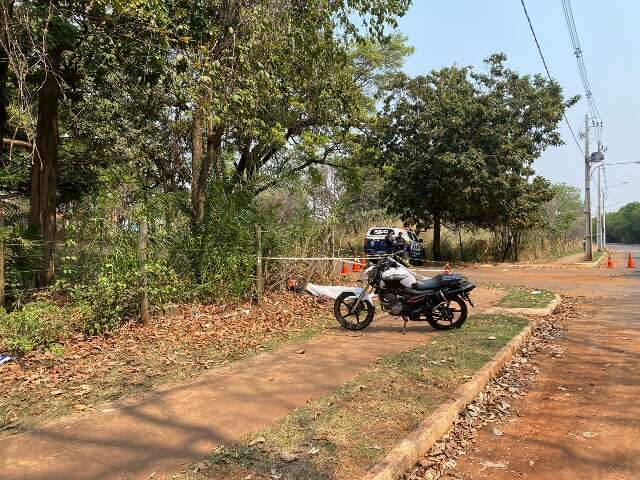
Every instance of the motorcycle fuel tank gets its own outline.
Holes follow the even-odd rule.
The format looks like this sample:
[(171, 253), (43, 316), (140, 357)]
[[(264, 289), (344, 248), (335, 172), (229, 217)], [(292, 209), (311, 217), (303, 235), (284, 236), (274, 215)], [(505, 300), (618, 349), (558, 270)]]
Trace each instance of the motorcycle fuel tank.
[(382, 288), (410, 288), (416, 282), (416, 278), (410, 271), (403, 267), (393, 267), (385, 271), (382, 275)]

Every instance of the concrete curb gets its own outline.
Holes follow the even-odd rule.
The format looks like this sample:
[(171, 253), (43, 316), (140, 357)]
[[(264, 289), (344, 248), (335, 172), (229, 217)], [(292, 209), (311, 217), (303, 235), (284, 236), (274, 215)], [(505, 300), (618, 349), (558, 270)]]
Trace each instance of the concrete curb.
[(493, 307), (487, 310), (485, 313), (492, 314), (519, 314), (539, 316), (548, 316), (552, 314), (561, 302), (561, 297), (557, 294), (555, 294), (555, 298), (550, 302), (548, 306), (540, 308), (519, 308), (497, 307)]
[(580, 268), (596, 268), (607, 259), (608, 256), (611, 252), (607, 249), (601, 256), (598, 260), (591, 262), (578, 262), (570, 265)]
[[(504, 366), (527, 340), (540, 319), (534, 318), (527, 327), (515, 337), (505, 346), (467, 382), (456, 389), (449, 399), (423, 421), (419, 427), (389, 452), (384, 459), (369, 471), (361, 480), (396, 480), (407, 471), (449, 430), (458, 414), (482, 391), (487, 384)], [(553, 307), (549, 306), (544, 309), (524, 309), (527, 310), (548, 310), (552, 312), (560, 302), (560, 297), (556, 295)]]

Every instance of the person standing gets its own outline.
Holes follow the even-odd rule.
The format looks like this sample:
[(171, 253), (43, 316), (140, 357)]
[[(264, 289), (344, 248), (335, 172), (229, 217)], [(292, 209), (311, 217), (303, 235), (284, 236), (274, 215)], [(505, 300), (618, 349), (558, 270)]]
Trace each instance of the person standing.
[(390, 254), (394, 253), (395, 249), (395, 241), (393, 235), (393, 230), (389, 230), (386, 236), (385, 237), (385, 244), (386, 254)]
[(405, 252), (406, 248), (406, 243), (403, 237), (402, 231), (399, 231), (396, 237), (395, 242), (395, 252), (401, 254)]

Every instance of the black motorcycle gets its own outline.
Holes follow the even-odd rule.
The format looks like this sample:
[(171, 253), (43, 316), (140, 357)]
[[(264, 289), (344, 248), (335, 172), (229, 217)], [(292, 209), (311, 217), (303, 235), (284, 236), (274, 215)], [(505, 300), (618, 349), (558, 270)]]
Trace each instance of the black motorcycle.
[(345, 328), (351, 330), (363, 330), (373, 321), (375, 310), (370, 293), (378, 294), (381, 309), (394, 316), (401, 316), (404, 321), (404, 332), (408, 321), (426, 321), (436, 330), (447, 330), (461, 327), (467, 319), (467, 302), (473, 307), (469, 294), (476, 286), (464, 276), (457, 274), (443, 274), (424, 280), (417, 280), (407, 268), (408, 264), (403, 258), (393, 255), (367, 267), (365, 271), (369, 287), (357, 292), (344, 292), (337, 297), (334, 304), (334, 314), (339, 323)]

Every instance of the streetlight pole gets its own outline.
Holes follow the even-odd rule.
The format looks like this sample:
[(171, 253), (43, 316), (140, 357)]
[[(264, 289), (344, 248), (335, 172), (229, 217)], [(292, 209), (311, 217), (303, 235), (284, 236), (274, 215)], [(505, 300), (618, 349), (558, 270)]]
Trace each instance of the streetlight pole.
[(601, 202), (602, 198), (601, 191), (601, 168), (598, 168), (597, 187), (597, 193), (598, 197), (597, 206), (597, 234), (596, 232), (597, 240), (597, 249), (599, 252), (602, 251), (602, 211)]
[(601, 200), (602, 206), (602, 245), (604, 250), (606, 250), (607, 246), (606, 239), (606, 217), (605, 196), (605, 192), (603, 189), (602, 194), (602, 202)]
[(591, 181), (590, 174), (589, 139), (590, 130), (588, 113), (585, 117), (585, 148), (584, 152), (585, 158), (584, 157), (585, 167), (585, 193), (584, 204), (585, 226), (585, 261), (592, 261), (593, 257), (592, 252), (592, 232), (591, 213), (590, 190), (590, 185)]

